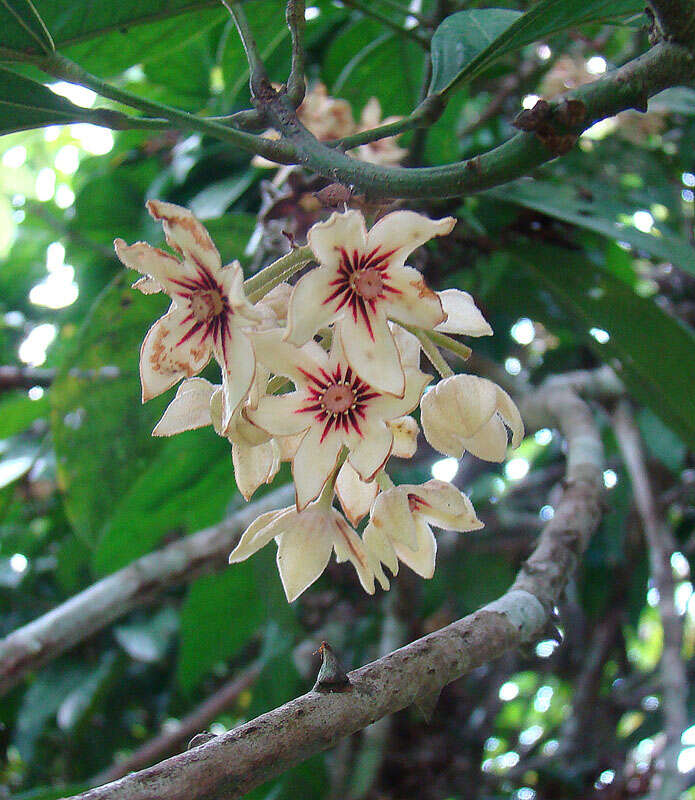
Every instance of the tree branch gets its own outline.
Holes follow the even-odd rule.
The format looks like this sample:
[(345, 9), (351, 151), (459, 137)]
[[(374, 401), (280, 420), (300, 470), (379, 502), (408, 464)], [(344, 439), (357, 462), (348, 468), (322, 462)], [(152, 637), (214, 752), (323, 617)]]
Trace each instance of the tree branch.
[(695, 49), (695, 2), (691, 0), (649, 0), (649, 5), (652, 9), (659, 33), (664, 39), (680, 43), (692, 50)]
[(602, 449), (600, 435), (588, 406), (570, 391), (539, 390), (521, 404), (532, 425), (556, 422), (566, 437), (569, 448), (565, 488), (554, 517), (543, 530), (536, 550), (522, 569), (510, 590), (499, 599), (470, 615), (350, 673), (350, 690), (334, 693), (312, 691), (205, 744), (117, 781), (79, 795), (79, 800), (217, 800), (237, 798), (296, 763), (383, 718), (439, 691), (442, 687), (480, 665), (541, 634), (548, 621), (551, 609), (600, 519), (602, 495)]
[(305, 58), (304, 43), (305, 21), (305, 0), (288, 0), (286, 10), (286, 21), (291, 34), (292, 50), (290, 73), (287, 82), (287, 92), (294, 106), (298, 107), (304, 98), (306, 88), (305, 73)]
[(7, 692), (26, 675), (138, 606), (150, 602), (169, 587), (188, 582), (209, 571), (227, 564), (227, 559), (239, 536), (260, 514), (290, 504), (294, 488), (286, 486), (243, 508), (221, 524), (193, 534), (138, 559), (126, 567), (99, 581), (51, 611), (5, 637), (0, 643), (0, 694)]
[(663, 767), (656, 778), (660, 783), (653, 796), (666, 800), (679, 797), (685, 786), (685, 776), (679, 772), (677, 762), (681, 749), (681, 734), (688, 724), (688, 680), (681, 654), (683, 642), (683, 622), (677, 611), (674, 598), (675, 586), (671, 564), (671, 556), (676, 548), (671, 532), (658, 516), (642, 447), (640, 434), (627, 401), (623, 400), (619, 403), (614, 416), (614, 430), (621, 453), (632, 484), (634, 502), (641, 520), (648, 549), (652, 579), (659, 594), (658, 606), (663, 629), (663, 648), (660, 665), (664, 727), (666, 741), (662, 755)]

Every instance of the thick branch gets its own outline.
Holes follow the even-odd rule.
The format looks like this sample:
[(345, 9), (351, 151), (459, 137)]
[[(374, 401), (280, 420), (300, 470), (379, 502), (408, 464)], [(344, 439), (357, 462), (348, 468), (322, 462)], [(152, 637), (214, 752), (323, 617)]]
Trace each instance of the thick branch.
[(80, 795), (78, 800), (217, 800), (237, 798), (302, 760), (386, 716), (436, 693), (445, 685), (512, 648), (541, 634), (548, 621), (550, 610), (599, 521), (602, 495), (602, 452), (600, 436), (587, 405), (569, 391), (539, 392), (523, 404), (530, 419), (559, 424), (568, 441), (567, 485), (554, 517), (543, 531), (536, 550), (510, 590), (497, 601), (464, 618), (350, 673), (350, 690), (336, 693), (310, 692), (195, 749), (188, 751), (143, 771)]
[[(273, 127), (281, 131), (284, 141), (294, 150), (298, 163), (334, 181), (342, 182), (370, 195), (409, 198), (457, 196), (477, 192), (508, 182), (525, 174), (556, 156), (533, 133), (520, 133), (495, 149), (467, 161), (443, 166), (413, 169), (394, 167), (383, 167), (351, 158), (317, 141), (298, 121), (288, 98), (280, 96), (270, 100), (266, 109)], [(598, 121), (628, 109), (646, 110), (648, 98), (668, 87), (688, 82), (695, 76), (695, 60), (688, 50), (676, 44), (660, 43), (643, 55), (604, 77), (573, 92), (568, 96), (583, 103), (585, 113), (582, 122), (569, 130), (577, 135)]]
[(26, 675), (136, 607), (149, 602), (169, 587), (188, 582), (206, 572), (224, 565), (240, 534), (258, 515), (288, 504), (293, 496), (292, 487), (288, 486), (271, 493), (236, 513), (226, 522), (186, 537), (160, 550), (144, 556), (124, 568), (101, 580), (48, 613), (10, 634), (0, 642), (0, 694), (9, 690)]

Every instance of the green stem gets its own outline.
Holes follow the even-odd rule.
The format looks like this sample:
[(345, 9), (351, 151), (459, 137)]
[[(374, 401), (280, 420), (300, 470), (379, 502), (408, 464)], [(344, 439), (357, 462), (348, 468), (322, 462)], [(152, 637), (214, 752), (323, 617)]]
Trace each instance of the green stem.
[(246, 295), (251, 302), (256, 302), (264, 296), (273, 288), (310, 262), (314, 257), (310, 247), (304, 246), (293, 250), (243, 282)]
[(286, 21), (291, 35), (292, 51), (290, 72), (287, 83), (287, 92), (295, 107), (299, 106), (304, 98), (306, 86), (305, 79), (305, 58), (304, 43), (305, 21), (305, 0), (288, 0), (286, 10)]
[(471, 348), (447, 335), (436, 331), (425, 331), (428, 338), (437, 346), (448, 350), (463, 360), (468, 360), (472, 352)]
[(72, 83), (86, 86), (102, 96), (159, 118), (163, 118), (177, 123), (178, 127), (209, 135), (253, 153), (257, 153), (280, 163), (291, 163), (293, 157), (291, 148), (281, 141), (274, 141), (226, 126), (208, 119), (204, 119), (166, 105), (144, 99), (112, 85), (91, 74), (75, 63), (60, 54), (56, 53), (49, 56), (36, 58), (35, 62), (44, 72)]
[(423, 351), (431, 363), (443, 378), (451, 377), (455, 374), (441, 354), (437, 347), (429, 336), (430, 332), (413, 326), (403, 326), (417, 337), (421, 344)]
[(264, 86), (270, 86), (264, 63), (257, 46), (244, 11), (240, 3), (227, 0), (220, 0), (232, 17), (237, 28), (246, 56), (249, 67), (249, 81), (252, 97), (259, 97), (262, 93)]

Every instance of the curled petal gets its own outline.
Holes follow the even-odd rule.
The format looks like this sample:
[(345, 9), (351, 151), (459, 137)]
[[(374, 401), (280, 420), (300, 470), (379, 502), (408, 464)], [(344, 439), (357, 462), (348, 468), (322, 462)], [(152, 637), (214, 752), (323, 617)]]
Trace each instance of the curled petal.
[(348, 461), (340, 468), (336, 482), (336, 492), (343, 510), (348, 519), (353, 526), (358, 525), (362, 518), (368, 513), (379, 491), (379, 487), (376, 481), (364, 482)]
[(462, 440), (463, 447), (477, 457), (487, 461), (496, 462), (501, 462), (505, 460), (508, 443), (507, 431), (499, 416), (495, 415), (472, 437)]
[(145, 275), (133, 283), (131, 288), (135, 289), (146, 295), (156, 294), (162, 291), (163, 287), (159, 282), (149, 275)]
[(200, 428), (212, 424), (210, 401), (216, 387), (207, 380), (200, 378), (191, 378), (182, 382), (178, 389), (174, 399), (167, 408), (152, 432), (153, 436), (171, 436), (189, 430)]
[(373, 505), (370, 517), (370, 525), (393, 542), (397, 541), (411, 548), (416, 548), (416, 534), (413, 515), (409, 505), (407, 493), (399, 487), (394, 487), (380, 493)]
[(234, 313), (239, 314), (251, 322), (260, 322), (263, 318), (262, 311), (252, 305), (246, 297), (243, 286), (244, 278), (240, 262), (236, 260), (229, 265), (221, 269), (217, 275), (219, 283)]
[(152, 217), (162, 222), (166, 238), (169, 245), (183, 255), (186, 260), (196, 264), (202, 265), (214, 273), (222, 266), (219, 254), (206, 229), (189, 210), (171, 203), (157, 200), (149, 200), (147, 204), (147, 208)]
[(293, 287), (288, 283), (282, 282), (269, 291), (259, 302), (257, 305), (261, 305), (269, 307), (275, 315), (276, 319), (280, 322), (287, 320), (290, 300), (293, 291)]
[(308, 243), (320, 264), (333, 269), (337, 268), (341, 259), (340, 248), (344, 248), (348, 252), (356, 251), (360, 253), (364, 251), (367, 241), (367, 234), (364, 219), (361, 213), (357, 211), (352, 210), (342, 213), (333, 213), (327, 221), (317, 223), (310, 228), (307, 235)]
[(442, 303), (444, 311), (447, 315), (447, 320), (436, 326), (435, 330), (445, 333), (460, 334), (476, 337), (493, 334), (492, 328), (483, 316), (469, 293), (456, 289), (448, 289), (437, 293)]
[(366, 551), (373, 562), (385, 565), (394, 576), (398, 574), (399, 565), (398, 558), (394, 547), (391, 541), (382, 528), (375, 526), (371, 521), (365, 528), (363, 536), (363, 540)]
[[(362, 541), (355, 531), (351, 529), (337, 512), (333, 512), (335, 521), (334, 534), (334, 548), (337, 562), (341, 563), (349, 560), (354, 566), (361, 584), (365, 591), (369, 594), (373, 594), (375, 590), (375, 577), (383, 587), (388, 587), (388, 581), (379, 563), (369, 556)], [(374, 565), (377, 569), (375, 574)]]
[(183, 378), (191, 377), (201, 371), (210, 359), (211, 348), (203, 327), (195, 331), (191, 321), (187, 321), (188, 314), (185, 309), (172, 308), (150, 328), (142, 344), (140, 358), (140, 372), (142, 387), (142, 400), (145, 402), (167, 390)]
[(370, 250), (380, 246), (385, 251), (395, 251), (391, 259), (392, 263), (403, 264), (412, 252), (426, 242), (434, 237), (448, 235), (456, 224), (456, 220), (452, 217), (448, 217), (438, 220), (432, 220), (420, 214), (410, 211), (394, 211), (381, 218), (368, 233), (368, 246)]
[(417, 450), (417, 439), (419, 431), (419, 427), (415, 419), (411, 416), (405, 415), (389, 421), (387, 423), (393, 434), (394, 439), (392, 455), (401, 458), (411, 458)]
[(419, 368), (420, 364), (420, 358), (421, 344), (417, 337), (396, 323), (388, 323), (400, 354), (403, 367)]
[(236, 484), (247, 502), (259, 486), (270, 483), (278, 472), (279, 466), (279, 452), (275, 441), (271, 440), (262, 444), (251, 447), (234, 443), (232, 447), (232, 455)]
[(438, 480), (431, 480), (421, 485), (402, 485), (397, 487), (407, 494), (414, 513), (443, 529), (457, 531), (469, 531), (481, 529), (484, 525), (477, 517), (475, 510), (469, 498), (450, 483)]
[(248, 558), (267, 544), (281, 532), (278, 528), (283, 519), (294, 512), (293, 506), (283, 509), (266, 512), (258, 517), (243, 533), (237, 545), (229, 556), (229, 563), (238, 563)]
[(115, 251), (119, 259), (125, 266), (135, 270), (145, 276), (134, 284), (134, 287), (146, 294), (156, 293), (163, 288), (170, 296), (176, 292), (176, 286), (170, 281), (192, 274), (192, 270), (169, 253), (143, 242), (137, 242), (130, 246), (123, 240), (119, 238), (114, 241)]
[(497, 410), (512, 433), (511, 448), (517, 448), (521, 443), (525, 435), (524, 424), (520, 412), (516, 405), (508, 394), (498, 386), (497, 389)]

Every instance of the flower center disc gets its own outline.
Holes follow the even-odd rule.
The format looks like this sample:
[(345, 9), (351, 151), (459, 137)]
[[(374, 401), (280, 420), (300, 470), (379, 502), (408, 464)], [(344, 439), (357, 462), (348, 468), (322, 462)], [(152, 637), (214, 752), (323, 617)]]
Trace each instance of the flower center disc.
[(219, 292), (214, 290), (195, 292), (190, 299), (190, 305), (191, 311), (195, 318), (199, 322), (207, 322), (212, 318), (217, 316), (222, 312), (224, 305)]
[(331, 413), (343, 413), (349, 409), (355, 402), (355, 396), (353, 391), (350, 387), (340, 384), (335, 384), (328, 387), (322, 398), (322, 402), (326, 409)]
[(381, 275), (378, 270), (370, 269), (355, 272), (351, 280), (355, 291), (367, 300), (372, 300), (379, 296), (382, 292), (384, 284)]

